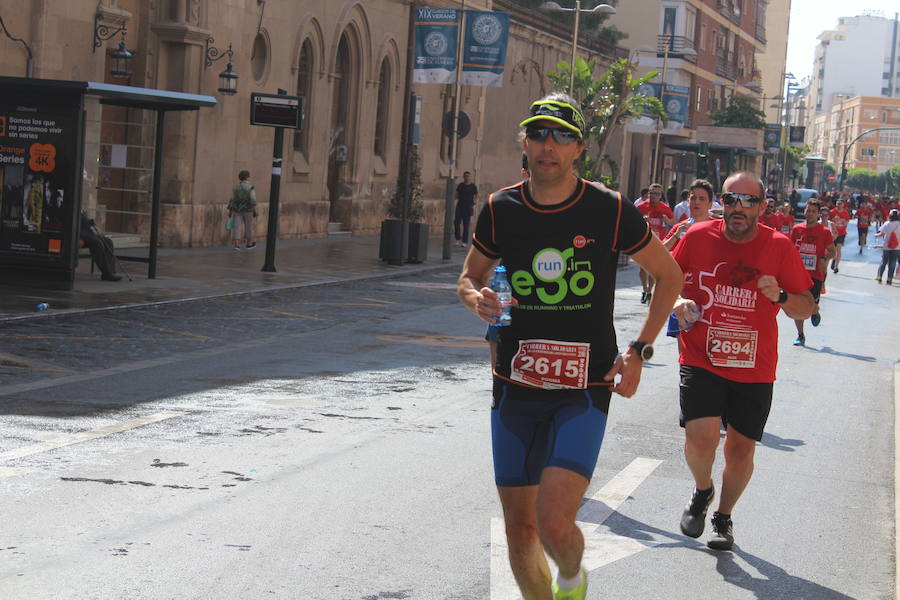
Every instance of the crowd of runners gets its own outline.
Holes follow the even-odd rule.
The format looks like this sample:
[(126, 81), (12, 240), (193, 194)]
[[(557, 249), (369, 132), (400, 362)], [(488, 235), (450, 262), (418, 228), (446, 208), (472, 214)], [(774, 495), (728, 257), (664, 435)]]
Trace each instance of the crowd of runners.
[[(679, 339), (680, 424), (685, 430), (684, 457), (695, 484), (680, 518), (680, 532), (695, 539), (704, 532), (708, 507), (718, 498), (707, 547), (729, 551), (735, 543), (731, 512), (752, 476), (756, 443), (761, 439), (771, 406), (777, 361), (777, 314), (782, 311), (797, 323), (799, 345), (804, 343), (803, 322), (809, 318), (815, 327), (821, 320), (817, 305), (829, 269), (838, 273), (846, 230), (854, 217), (861, 234), (874, 227), (884, 249), (887, 284), (892, 282), (900, 217), (896, 199), (839, 196), (812, 197), (802, 205), (770, 199), (760, 178), (749, 172), (732, 173), (717, 196), (710, 182), (698, 178), (680, 195), (673, 189), (665, 200), (661, 184), (649, 185), (634, 203), (599, 184), (577, 177), (572, 167), (584, 150), (585, 120), (573, 99), (557, 92), (534, 102), (519, 128), (523, 154), (522, 181), (490, 195), (480, 214), (458, 284), (459, 298), (470, 311), (491, 325), (503, 311), (498, 295), (489, 285), (495, 266), (504, 265), (512, 290), (512, 323), (489, 329), (488, 339), (497, 343), (492, 355), (493, 381), (491, 432), (495, 481), (503, 510), (510, 565), (525, 600), (584, 600), (589, 579), (582, 565), (584, 539), (575, 519), (597, 462), (613, 394), (629, 398), (638, 391), (644, 361), (653, 357), (653, 341), (668, 321)], [(629, 255), (641, 269), (642, 296), (648, 310), (636, 336), (621, 351), (613, 323), (618, 255)], [(723, 427), (725, 432), (723, 480), (716, 487), (712, 471)], [(558, 567), (554, 579), (544, 552)]]

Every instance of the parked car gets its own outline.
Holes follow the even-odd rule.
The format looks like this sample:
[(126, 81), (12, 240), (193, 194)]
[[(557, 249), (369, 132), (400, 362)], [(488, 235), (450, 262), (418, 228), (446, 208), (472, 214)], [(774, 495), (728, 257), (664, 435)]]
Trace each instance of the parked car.
[(806, 205), (810, 197), (814, 195), (818, 195), (818, 191), (814, 189), (804, 188), (795, 189), (790, 196), (790, 201), (793, 215), (797, 218), (802, 219), (804, 218)]

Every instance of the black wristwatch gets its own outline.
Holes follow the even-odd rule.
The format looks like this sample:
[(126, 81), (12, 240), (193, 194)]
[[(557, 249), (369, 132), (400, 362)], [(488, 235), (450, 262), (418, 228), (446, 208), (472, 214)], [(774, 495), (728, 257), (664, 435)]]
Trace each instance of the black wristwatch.
[(781, 289), (780, 292), (778, 299), (777, 298), (776, 303), (781, 304), (785, 304), (788, 299), (788, 294), (785, 290)]
[(647, 361), (651, 359), (654, 353), (654, 349), (651, 343), (636, 341), (629, 342), (629, 348), (635, 349), (638, 355), (643, 361)]

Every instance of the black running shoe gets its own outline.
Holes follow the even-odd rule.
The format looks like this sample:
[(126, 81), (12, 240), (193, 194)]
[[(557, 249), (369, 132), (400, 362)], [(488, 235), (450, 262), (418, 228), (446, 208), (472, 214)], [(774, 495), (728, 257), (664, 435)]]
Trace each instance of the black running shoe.
[(731, 550), (734, 544), (733, 527), (733, 523), (730, 517), (723, 517), (716, 511), (711, 519), (712, 532), (707, 543), (708, 547), (715, 550)]
[(695, 489), (691, 498), (682, 515), (680, 525), (682, 533), (687, 536), (694, 538), (698, 537), (703, 534), (707, 511), (715, 496), (714, 486), (708, 490), (700, 491)]
[(647, 302), (647, 296), (648, 296), (647, 292), (642, 292), (641, 297), (641, 303), (643, 304)]

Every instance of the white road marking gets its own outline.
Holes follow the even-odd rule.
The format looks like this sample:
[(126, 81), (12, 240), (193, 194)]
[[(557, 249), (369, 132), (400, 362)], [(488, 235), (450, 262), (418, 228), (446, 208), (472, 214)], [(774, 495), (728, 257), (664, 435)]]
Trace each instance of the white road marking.
[[(585, 538), (584, 567), (588, 572), (651, 547), (637, 540), (605, 531), (598, 531), (600, 525), (619, 508), (634, 491), (663, 461), (639, 457), (634, 460), (591, 497), (592, 503), (587, 503), (579, 513), (580, 518), (590, 518), (591, 522), (576, 521)], [(508, 551), (503, 518), (491, 518), (491, 569), (490, 582), (491, 600), (519, 600), (521, 596), (508, 562)], [(596, 507), (596, 501), (603, 505)]]
[(900, 589), (900, 568), (900, 564), (897, 564), (900, 559), (900, 519), (900, 486), (900, 457), (900, 429), (900, 363), (895, 363), (894, 370), (894, 386), (895, 394), (894, 398), (895, 428), (894, 432), (895, 442), (895, 547), (895, 590)]
[(94, 430), (81, 432), (25, 447), (5, 452), (0, 454), (0, 463), (56, 449), (101, 437), (188, 414), (184, 411), (166, 411), (111, 425)]

